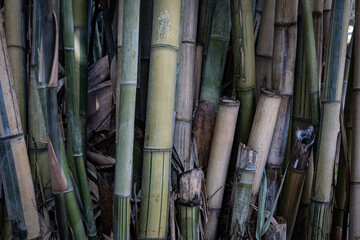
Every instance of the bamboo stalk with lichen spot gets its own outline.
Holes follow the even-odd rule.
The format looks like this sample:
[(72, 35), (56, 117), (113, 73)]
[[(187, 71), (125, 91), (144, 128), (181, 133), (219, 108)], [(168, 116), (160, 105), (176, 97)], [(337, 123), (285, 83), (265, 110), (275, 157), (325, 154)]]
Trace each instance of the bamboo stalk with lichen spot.
[(260, 93), (260, 89), (263, 87), (271, 88), (272, 65), (273, 53), (274, 26), (276, 0), (269, 0), (264, 3), (264, 11), (260, 27), (259, 32), (256, 49), (255, 66), (255, 71), (257, 95), (259, 99)]
[(2, 17), (0, 14), (0, 46), (1, 50), (0, 59), (0, 136), (0, 152), (1, 156), (0, 173), (3, 183), (9, 218), (11, 224), (12, 238), (17, 239), (35, 239), (40, 237), (40, 225), (35, 202), (36, 202), (33, 183), (31, 175), (27, 152), (25, 142), (16, 96), (10, 64), (7, 52), (7, 48), (3, 26)]
[(26, 48), (26, 44), (25, 1), (23, 0), (5, 0), (4, 3), (5, 27), (7, 47), (12, 74), (13, 75), (15, 91), (19, 109), (22, 127), (25, 136), (27, 133), (27, 79)]
[(299, 206), (304, 184), (305, 182), (306, 174), (312, 150), (312, 147), (315, 141), (316, 131), (313, 125), (304, 129), (297, 129), (294, 135), (295, 140), (292, 148), (291, 159), (290, 159), (288, 172), (286, 176), (284, 184), (284, 188), (280, 196), (278, 208), (278, 214), (286, 219), (287, 223), (287, 232), (286, 230), (287, 239), (291, 239)]
[[(357, 239), (360, 235), (360, 208), (359, 204), (360, 198), (360, 150), (356, 147), (353, 147), (360, 143), (360, 113), (359, 109), (360, 105), (360, 96), (359, 92), (360, 88), (360, 42), (357, 40), (354, 46), (354, 69), (353, 90), (352, 94), (353, 108), (352, 122), (353, 126), (352, 143), (353, 143), (351, 158), (350, 187), (349, 212), (349, 239)], [(360, 21), (360, 1), (356, 0), (355, 5), (355, 36), (356, 40), (360, 35), (360, 24), (358, 24)]]
[(69, 116), (69, 126), (71, 130), (73, 158), (76, 165), (76, 170), (79, 181), (79, 187), (81, 199), (84, 207), (84, 212), (87, 231), (89, 238), (96, 238), (96, 229), (93, 210), (90, 195), (89, 187), (87, 179), (82, 149), (82, 141), (80, 125), (79, 113), (76, 108), (75, 104), (76, 100), (77, 92), (76, 84), (74, 80), (75, 74), (75, 65), (74, 42), (74, 32), (73, 17), (72, 4), (70, 0), (65, 0), (61, 2), (62, 18), (63, 32), (65, 56), (66, 82), (67, 109)]
[(216, 122), (210, 155), (206, 178), (206, 191), (208, 207), (208, 220), (204, 225), (204, 232), (206, 239), (217, 239), (217, 229), (219, 218), (223, 197), (230, 158), (235, 132), (235, 127), (239, 109), (240, 103), (239, 101), (233, 99), (221, 98), (219, 103), (219, 107), (217, 115)]
[(236, 147), (239, 142), (247, 143), (249, 136), (256, 106), (256, 94), (255, 71), (255, 56), (253, 26), (253, 21), (251, 0), (231, 0), (231, 10), (232, 32), (232, 46), (234, 58), (234, 63), (235, 81), (234, 85), (236, 93), (236, 97), (241, 103), (239, 111), (239, 116), (237, 121), (236, 140)]
[(135, 114), (136, 88), (137, 83), (138, 61), (139, 30), (140, 8), (140, 0), (125, 0), (123, 7), (123, 40), (124, 48), (121, 54), (122, 69), (127, 71), (121, 71), (120, 88), (120, 92), (116, 104), (119, 108), (117, 135), (116, 161), (115, 170), (114, 197), (114, 239), (130, 239), (130, 214), (131, 210), (130, 203), (130, 199), (132, 191), (133, 146), (134, 142)]
[(184, 22), (180, 55), (179, 78), (177, 84), (176, 113), (174, 135), (174, 144), (176, 147), (179, 154), (185, 165), (185, 171), (190, 170), (194, 168), (194, 163), (190, 161), (190, 149), (192, 125), (193, 100), (195, 65), (196, 38), (197, 20), (199, 0), (186, 0), (185, 2)]
[(327, 54), (326, 65), (324, 74), (324, 88), (321, 101), (322, 104), (319, 133), (318, 147), (315, 165), (314, 179), (310, 209), (310, 220), (308, 234), (308, 239), (324, 239), (329, 235), (328, 222), (328, 205), (330, 204), (331, 186), (333, 175), (337, 139), (339, 122), (339, 116), (341, 104), (341, 97), (343, 81), (346, 49), (347, 31), (350, 4), (350, 0), (342, 1), (334, 0), (332, 4), (332, 16), (329, 33), (329, 47)]
[(225, 64), (226, 57), (230, 34), (231, 26), (230, 17), (229, 19), (230, 11), (230, 4), (228, 0), (218, 0), (216, 4), (209, 42), (208, 51), (206, 56), (205, 63), (202, 75), (201, 91), (200, 96), (200, 100), (204, 100), (210, 102), (214, 105), (217, 110), (218, 107), (219, 99), (221, 92), (221, 88), (222, 80)]
[(143, 238), (162, 239), (167, 237), (169, 192), (170, 190), (170, 165), (173, 137), (175, 94), (177, 63), (177, 57), (179, 49), (179, 36), (181, 1), (177, 0), (168, 1), (164, 0), (154, 1), (153, 25), (151, 49), (147, 107), (146, 114), (146, 126), (144, 148), (144, 155), (142, 179), (142, 198), (140, 211), (139, 228), (139, 238)]

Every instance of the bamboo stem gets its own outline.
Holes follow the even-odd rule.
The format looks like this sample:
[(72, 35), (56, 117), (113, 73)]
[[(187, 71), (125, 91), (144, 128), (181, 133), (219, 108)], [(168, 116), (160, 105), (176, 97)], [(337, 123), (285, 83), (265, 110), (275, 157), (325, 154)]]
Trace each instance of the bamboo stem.
[(254, 24), (254, 44), (255, 42), (256, 44), (259, 31), (261, 24), (262, 17), (263, 13), (264, 4), (264, 0), (259, 0), (255, 2), (257, 3), (256, 4), (255, 11), (253, 18)]
[(125, 47), (122, 52), (122, 69), (127, 71), (121, 71), (120, 88), (120, 98), (118, 98), (116, 103), (119, 107), (119, 113), (117, 135), (116, 163), (114, 193), (114, 239), (130, 239), (130, 198), (132, 190), (133, 149), (134, 139), (135, 115), (136, 87), (137, 83), (138, 61), (139, 30), (140, 12), (140, 0), (125, 0), (123, 10), (124, 17), (123, 20), (123, 43)]
[(13, 77), (11, 71), (9, 59), (7, 53), (7, 48), (3, 26), (2, 17), (0, 14), (0, 46), (1, 50), (0, 59), (0, 90), (1, 94), (0, 101), (0, 136), (1, 140), (0, 142), (1, 160), (0, 169), (11, 226), (13, 238), (24, 239), (34, 239), (40, 236), (40, 225), (36, 207), (36, 202), (33, 183), (31, 175), (27, 152), (23, 133), (15, 91), (13, 87)]
[(330, 203), (331, 187), (334, 166), (336, 146), (339, 122), (339, 118), (344, 71), (346, 48), (346, 44), (348, 24), (350, 1), (342, 1), (334, 0), (332, 10), (332, 18), (330, 26), (329, 39), (330, 48), (328, 48), (325, 72), (324, 84), (324, 88), (322, 96), (322, 102), (321, 117), (319, 135), (318, 150), (315, 165), (314, 182), (311, 201), (310, 214), (311, 219), (309, 228), (308, 237), (312, 239), (323, 239), (329, 235), (327, 210)]
[(216, 239), (218, 222), (225, 188), (226, 177), (228, 169), (232, 146), (235, 133), (235, 125), (238, 114), (240, 103), (239, 101), (230, 99), (220, 99), (219, 108), (217, 116), (213, 139), (211, 149), (208, 170), (207, 168), (206, 185), (206, 193), (208, 200), (208, 220), (204, 226), (204, 232), (207, 240)]
[(317, 59), (317, 65), (319, 86), (320, 86), (319, 82), (320, 83), (322, 75), (322, 71), (323, 65), (322, 67), (323, 43), (323, 10), (324, 0), (311, 0), (312, 10), (313, 21), (315, 36), (316, 53)]
[(177, 0), (168, 1), (164, 0), (154, 1), (153, 26), (148, 93), (148, 97), (146, 115), (146, 125), (144, 149), (143, 174), (142, 181), (142, 197), (139, 224), (139, 238), (163, 239), (167, 237), (168, 215), (168, 208), (170, 184), (170, 165), (173, 135), (174, 117), (175, 90), (176, 82), (177, 57), (178, 53), (181, 1)]

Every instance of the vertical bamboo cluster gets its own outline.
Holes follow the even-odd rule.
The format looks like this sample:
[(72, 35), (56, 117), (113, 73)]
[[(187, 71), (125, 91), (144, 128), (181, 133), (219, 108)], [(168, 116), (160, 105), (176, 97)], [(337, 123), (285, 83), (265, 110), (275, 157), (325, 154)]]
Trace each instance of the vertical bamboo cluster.
[(193, 168), (193, 163), (190, 163), (190, 148), (191, 138), (192, 122), (193, 102), (195, 71), (195, 62), (196, 40), (197, 20), (199, 0), (185, 0), (185, 7), (182, 40), (180, 57), (179, 76), (177, 87), (176, 112), (174, 135), (174, 143), (185, 165), (185, 170), (189, 170)]
[(329, 47), (327, 53), (326, 65), (324, 74), (324, 88), (321, 101), (322, 105), (321, 112), (319, 135), (318, 150), (315, 165), (314, 182), (312, 192), (310, 211), (310, 225), (308, 233), (308, 238), (315, 239), (323, 239), (328, 236), (328, 205), (330, 204), (331, 186), (333, 175), (337, 139), (339, 122), (339, 116), (341, 104), (341, 97), (343, 81), (346, 49), (347, 30), (350, 4), (349, 0), (342, 1), (334, 0), (332, 7), (332, 15), (329, 33)]
[(124, 47), (122, 53), (122, 69), (126, 69), (126, 71), (121, 71), (120, 88), (120, 96), (117, 100), (117, 106), (119, 106), (119, 113), (117, 135), (116, 164), (114, 190), (114, 239), (130, 239), (130, 197), (132, 190), (133, 147), (134, 139), (135, 115), (136, 87), (137, 82), (138, 62), (139, 29), (140, 9), (140, 0), (124, 0), (123, 39)]
[(35, 239), (40, 237), (40, 225), (36, 207), (36, 202), (33, 183), (31, 175), (28, 157), (21, 122), (18, 106), (9, 59), (7, 53), (7, 48), (3, 26), (2, 18), (0, 15), (0, 93), (0, 156), (1, 154), (0, 174), (2, 178), (12, 232), (12, 237), (20, 239)]
[(253, 25), (252, 2), (251, 0), (231, 0), (232, 39), (232, 46), (234, 58), (234, 63), (235, 81), (234, 85), (236, 93), (236, 97), (241, 103), (237, 125), (237, 142), (247, 143), (255, 111), (256, 101), (255, 65), (254, 30)]
[(206, 239), (216, 239), (217, 229), (225, 186), (226, 179), (235, 132), (235, 127), (239, 109), (240, 101), (224, 98), (220, 99), (219, 106), (211, 149), (206, 181), (206, 193), (208, 200), (208, 220), (205, 224), (204, 229)]
[(360, 21), (360, 1), (358, 0), (355, 2), (356, 12), (356, 20), (357, 24), (355, 24), (355, 37), (354, 66), (354, 70), (353, 91), (352, 95), (353, 103), (353, 130), (352, 139), (353, 147), (351, 148), (352, 152), (351, 164), (350, 185), (349, 220), (349, 239), (357, 239), (360, 235), (360, 207), (359, 203), (360, 199), (360, 151), (357, 145), (360, 141), (360, 96), (359, 92), (360, 88), (360, 41), (357, 40), (360, 35), (360, 24), (358, 24)]
[(24, 0), (4, 0), (5, 23), (6, 39), (7, 45), (10, 64), (13, 77), (16, 96), (19, 108), (20, 115), (22, 127), (25, 135), (27, 134), (27, 105), (26, 101), (27, 97), (27, 83), (26, 78), (27, 74), (26, 63), (26, 49), (25, 42), (26, 44), (25, 30), (26, 26), (25, 23)]
[(146, 127), (144, 147), (144, 155), (142, 185), (142, 197), (139, 224), (139, 237), (156, 239), (166, 238), (167, 234), (170, 181), (170, 166), (173, 135), (175, 92), (176, 80), (177, 58), (179, 47), (180, 16), (181, 0), (159, 0), (154, 2), (153, 25), (150, 66), (149, 74), (148, 97), (146, 115)]

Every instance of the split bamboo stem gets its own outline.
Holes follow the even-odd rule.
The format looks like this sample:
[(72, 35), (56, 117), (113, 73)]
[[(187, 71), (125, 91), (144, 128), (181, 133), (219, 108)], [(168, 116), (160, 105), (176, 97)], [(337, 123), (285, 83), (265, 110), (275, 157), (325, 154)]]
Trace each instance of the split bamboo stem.
[[(350, 181), (350, 190), (349, 213), (349, 239), (355, 239), (360, 236), (360, 208), (359, 204), (360, 198), (360, 150), (356, 147), (352, 147), (351, 152), (352, 150)], [(360, 141), (360, 98), (359, 89), (360, 91), (360, 42), (355, 40), (354, 63), (354, 74), (352, 99), (353, 103), (353, 113), (352, 117), (353, 129), (352, 140), (353, 146), (357, 146)], [(356, 0), (355, 5), (355, 20), (357, 24), (355, 24), (355, 37), (357, 40), (360, 34), (360, 24), (358, 24), (360, 21), (360, 1)]]
[(192, 122), (194, 86), (196, 39), (197, 20), (199, 0), (186, 0), (185, 3), (184, 22), (180, 55), (179, 78), (177, 84), (176, 113), (174, 135), (174, 144), (176, 147), (179, 154), (185, 165), (185, 171), (194, 168), (194, 163), (190, 161), (190, 146), (191, 140)]
[(30, 170), (26, 146), (23, 133), (18, 105), (14, 88), (13, 77), (7, 52), (7, 48), (3, 26), (2, 17), (0, 14), (0, 46), (1, 50), (0, 59), (0, 122), (0, 143), (1, 159), (0, 170), (3, 183), (9, 218), (11, 225), (13, 239), (35, 239), (40, 236), (40, 225), (36, 206), (36, 202), (33, 183)]
[(235, 127), (239, 109), (240, 102), (236, 100), (222, 98), (220, 101), (219, 106), (211, 149), (208, 170), (207, 168), (206, 185), (206, 193), (208, 201), (208, 220), (204, 225), (204, 232), (206, 239), (210, 240), (213, 239), (217, 239), (217, 229), (225, 187), (226, 178), (227, 174), (235, 131)]
[(25, 136), (27, 133), (27, 82), (26, 47), (26, 34), (25, 27), (26, 29), (25, 16), (25, 9), (24, 0), (5, 0), (4, 3), (5, 23), (6, 39), (7, 45), (10, 64), (14, 82), (15, 91), (19, 108), (20, 115), (22, 127)]
[(305, 129), (298, 129), (295, 133), (295, 139), (294, 144), (292, 148), (291, 158), (289, 164), (289, 168), (285, 180), (284, 184), (284, 188), (280, 196), (278, 208), (278, 214), (286, 219), (287, 223), (286, 239), (291, 239), (299, 206), (304, 184), (305, 182), (306, 174), (312, 150), (312, 147), (315, 141), (316, 131), (313, 125)]
[(255, 52), (254, 43), (252, 5), (251, 0), (231, 0), (231, 10), (232, 32), (232, 45), (234, 60), (235, 83), (234, 83), (236, 94), (236, 98), (241, 102), (241, 106), (239, 110), (239, 116), (237, 121), (236, 144), (240, 142), (247, 143), (249, 136), (256, 106), (256, 94), (255, 71)]
[(245, 237), (247, 218), (250, 206), (251, 199), (252, 193), (252, 188), (254, 181), (255, 170), (257, 164), (258, 156), (257, 152), (248, 147), (241, 143), (239, 147), (233, 184), (230, 204), (232, 207), (230, 228), (229, 226), (228, 229), (231, 239), (236, 239), (240, 237)]
[(79, 180), (79, 188), (82, 201), (84, 208), (84, 212), (86, 223), (87, 231), (89, 238), (96, 238), (96, 229), (93, 210), (90, 195), (89, 186), (87, 181), (86, 172), (82, 150), (82, 141), (80, 125), (79, 113), (76, 109), (75, 103), (76, 101), (76, 82), (74, 81), (75, 73), (74, 35), (73, 14), (72, 8), (72, 4), (70, 0), (65, 0), (61, 2), (63, 32), (65, 55), (65, 67), (67, 75), (66, 80), (67, 108), (69, 115), (69, 123), (71, 131), (73, 156), (76, 166), (76, 170)]
[(153, 25), (148, 92), (148, 97), (146, 115), (146, 126), (144, 148), (143, 175), (142, 180), (142, 197), (139, 224), (139, 239), (163, 239), (167, 237), (168, 216), (170, 183), (170, 166), (173, 136), (175, 95), (177, 64), (177, 57), (179, 49), (180, 20), (181, 0), (175, 0), (169, 1), (165, 0), (154, 1)]
[(328, 222), (328, 206), (331, 201), (331, 183), (332, 183), (338, 131), (339, 123), (339, 116), (341, 104), (341, 98), (345, 63), (346, 45), (350, 4), (350, 0), (344, 1), (333, 0), (332, 15), (329, 33), (329, 48), (327, 54), (326, 66), (324, 74), (324, 88), (321, 103), (322, 103), (321, 116), (317, 157), (315, 162), (314, 185), (313, 184), (310, 212), (310, 225), (308, 233), (308, 239), (324, 239), (329, 235)]
[(260, 96), (257, 106), (253, 123), (249, 139), (248, 146), (255, 151), (258, 152), (258, 161), (256, 167), (253, 187), (252, 190), (253, 193), (252, 200), (253, 205), (255, 202), (260, 188), (261, 180), (270, 148), (271, 143), (281, 102), (282, 99), (280, 95), (276, 93), (269, 90), (263, 89)]
[(180, 193), (180, 198), (176, 201), (177, 215), (180, 232), (183, 239), (189, 240), (193, 239), (195, 240), (200, 239), (199, 232), (199, 218), (202, 184), (203, 174), (202, 170), (198, 169), (194, 169), (181, 175), (179, 183)]
[(272, 65), (273, 53), (274, 28), (275, 12), (276, 0), (267, 0), (264, 4), (263, 14), (258, 37), (256, 49), (255, 66), (255, 71), (257, 95), (259, 99), (260, 94), (260, 90), (262, 87), (271, 88)]
[(134, 140), (135, 116), (136, 92), (138, 65), (139, 28), (140, 16), (140, 0), (124, 0), (123, 11), (123, 42), (125, 47), (122, 52), (122, 68), (127, 71), (121, 71), (120, 88), (120, 95), (116, 103), (119, 108), (119, 112), (117, 134), (117, 139), (114, 192), (114, 239), (130, 239), (130, 199), (132, 191), (133, 148)]
[(222, 78), (224, 71), (225, 63), (230, 35), (231, 26), (230, 17), (229, 19), (230, 11), (230, 2), (227, 0), (218, 0), (216, 4), (212, 26), (211, 31), (208, 50), (202, 75), (202, 81), (201, 88), (200, 99), (211, 102), (217, 110), (221, 91)]

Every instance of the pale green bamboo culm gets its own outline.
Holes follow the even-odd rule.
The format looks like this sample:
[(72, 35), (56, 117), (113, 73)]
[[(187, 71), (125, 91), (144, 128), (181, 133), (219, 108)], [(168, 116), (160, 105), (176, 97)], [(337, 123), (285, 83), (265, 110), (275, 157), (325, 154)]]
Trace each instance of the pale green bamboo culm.
[(76, 109), (75, 103), (76, 101), (77, 91), (76, 84), (74, 80), (75, 76), (75, 65), (74, 42), (74, 36), (73, 13), (71, 0), (61, 0), (62, 19), (63, 33), (65, 56), (66, 84), (67, 109), (69, 116), (69, 122), (72, 140), (72, 149), (77, 175), (79, 179), (79, 189), (84, 209), (85, 220), (87, 229), (87, 233), (90, 239), (96, 239), (97, 236), (93, 210), (89, 187), (87, 179), (82, 149), (82, 141), (80, 125), (79, 113)]
[(167, 235), (170, 181), (170, 166), (173, 137), (175, 94), (177, 63), (177, 57), (179, 49), (179, 43), (181, 0), (158, 0), (154, 2), (153, 27), (151, 49), (150, 69), (149, 74), (148, 97), (146, 115), (146, 125), (144, 149), (143, 169), (142, 180), (142, 195), (139, 224), (139, 239), (165, 239)]
[(130, 198), (132, 190), (133, 149), (134, 138), (135, 116), (136, 86), (137, 82), (138, 62), (139, 26), (140, 0), (124, 0), (123, 32), (123, 36), (122, 63), (122, 68), (127, 71), (121, 71), (120, 86), (120, 98), (116, 100), (116, 104), (119, 108), (119, 112), (117, 134), (115, 175), (114, 192), (114, 239), (130, 239)]

